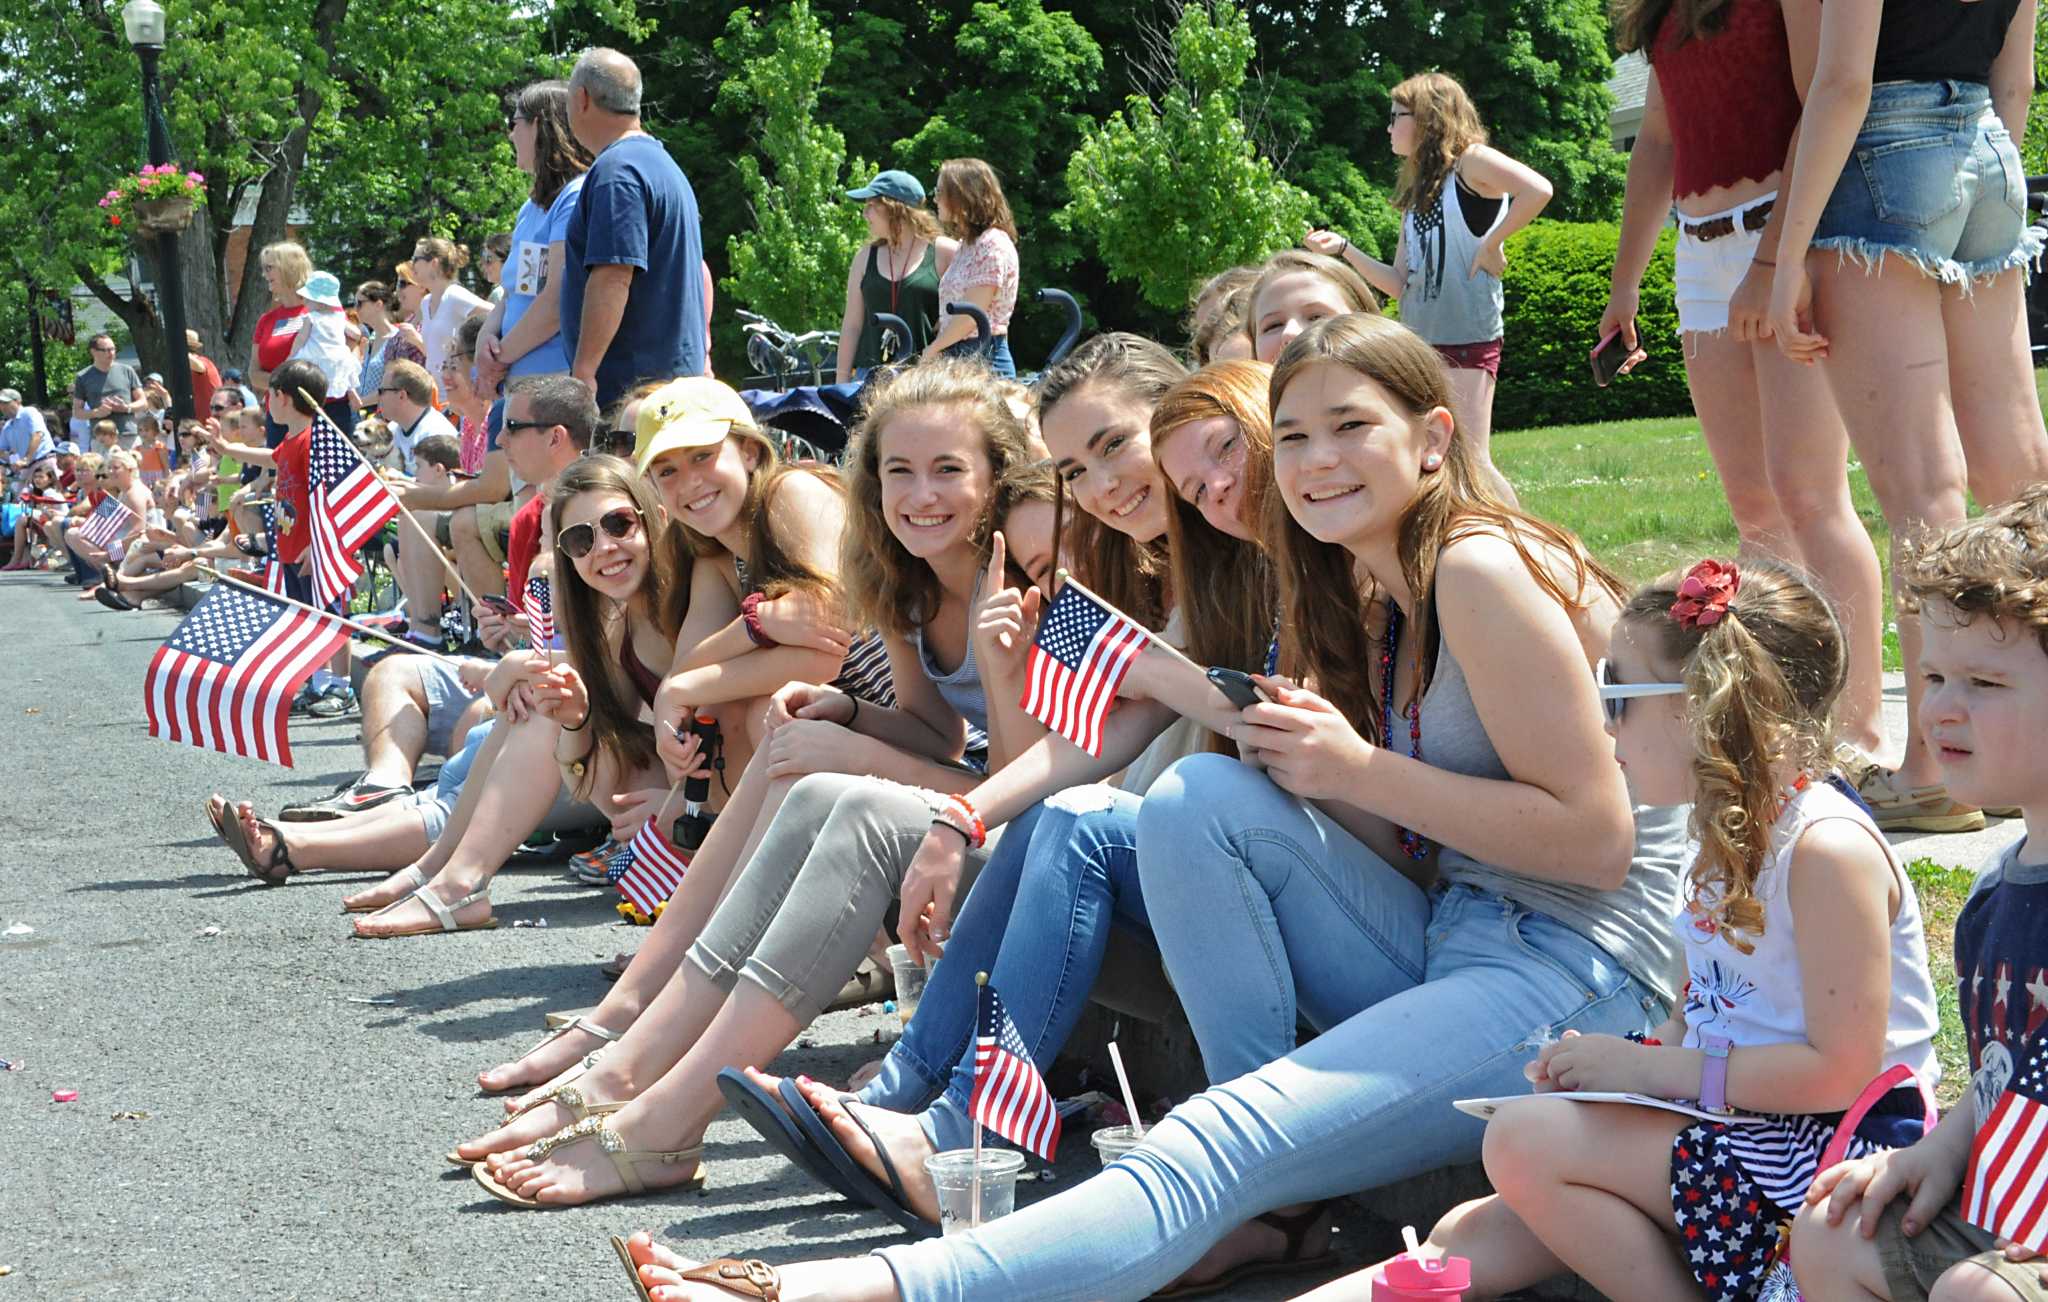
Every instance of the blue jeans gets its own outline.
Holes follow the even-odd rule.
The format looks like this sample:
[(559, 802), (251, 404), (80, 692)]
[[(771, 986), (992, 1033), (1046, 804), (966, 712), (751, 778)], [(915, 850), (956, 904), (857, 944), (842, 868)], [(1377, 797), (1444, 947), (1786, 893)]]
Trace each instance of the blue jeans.
[[(1645, 1029), (1664, 1015), (1660, 1000), (1596, 945), (1549, 918), (1467, 885), (1425, 896), (1354, 838), (1234, 760), (1203, 754), (1180, 761), (1151, 787), (1140, 813), (1140, 875), (1159, 944), (1212, 1067), (1282, 1037), (1284, 1055), (1204, 1091), (1152, 1129), (1141, 1147), (1078, 1187), (966, 1234), (881, 1250), (905, 1300), (1002, 1297), (1008, 1302), (1144, 1298), (1185, 1272), (1227, 1231), (1272, 1208), (1330, 1198), (1477, 1158), (1484, 1124), (1450, 1107), (1454, 1099), (1525, 1092), (1526, 1041), (1535, 1026), (1616, 1034)], [(1328, 1027), (1312, 1042), (1294, 1049), (1290, 1005)], [(1215, 946), (1191, 970), (1180, 956), (1202, 937)], [(1221, 906), (1233, 891), (1241, 911)]]
[(1812, 246), (1872, 264), (1888, 252), (1904, 257), (1941, 282), (1967, 284), (2030, 263), (2041, 251), (2042, 237), (2029, 228), (2024, 168), (2013, 139), (1994, 110), (1987, 87), (1971, 82), (1884, 82), (1875, 87), (1850, 158), (1821, 213)]
[(1038, 1067), (1047, 1069), (1084, 1009), (1114, 930), (1120, 943), (1149, 943), (1151, 931), (1139, 887), (1136, 851), (1140, 798), (1109, 786), (1085, 786), (1062, 791), (1009, 823), (961, 909), (943, 961), (935, 965), (915, 1015), (885, 1059), (881, 1073), (857, 1095), (858, 1101), (903, 1112), (925, 1107), (919, 1124), (940, 1151), (971, 1146), (975, 972), (986, 971)]
[(1006, 335), (997, 335), (992, 337), (989, 349), (985, 354), (981, 351), (976, 340), (969, 340), (949, 347), (943, 350), (947, 356), (970, 359), (983, 359), (997, 376), (1015, 379), (1017, 372)]

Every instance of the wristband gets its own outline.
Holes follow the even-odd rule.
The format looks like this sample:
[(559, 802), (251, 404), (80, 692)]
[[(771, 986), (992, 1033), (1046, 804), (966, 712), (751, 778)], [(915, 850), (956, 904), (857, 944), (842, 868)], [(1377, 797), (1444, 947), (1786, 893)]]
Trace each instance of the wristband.
[(586, 712), (581, 721), (576, 725), (572, 727), (564, 726), (562, 730), (566, 732), (574, 732), (581, 731), (589, 723), (591, 712), (587, 706)]
[(858, 716), (860, 698), (852, 693), (845, 693), (851, 705), (851, 710), (848, 718), (842, 726), (851, 729)]
[(1698, 1102), (1703, 1110), (1720, 1115), (1732, 1114), (1733, 1109), (1726, 1105), (1726, 1088), (1728, 1060), (1732, 1042), (1726, 1038), (1714, 1036), (1703, 1036), (1701, 1046), (1703, 1055), (1701, 1084)]
[(953, 831), (962, 836), (964, 842), (971, 848), (973, 844), (971, 834), (965, 829), (958, 826), (944, 817), (934, 817), (931, 825), (936, 828), (942, 828)]
[(740, 607), (746, 633), (758, 648), (770, 648), (780, 645), (766, 633), (760, 619), (759, 608), (764, 598), (760, 592), (752, 592), (742, 599)]
[(946, 798), (946, 803), (935, 815), (934, 821), (961, 833), (971, 848), (980, 849), (986, 844), (986, 828), (983, 820), (964, 797), (954, 795)]

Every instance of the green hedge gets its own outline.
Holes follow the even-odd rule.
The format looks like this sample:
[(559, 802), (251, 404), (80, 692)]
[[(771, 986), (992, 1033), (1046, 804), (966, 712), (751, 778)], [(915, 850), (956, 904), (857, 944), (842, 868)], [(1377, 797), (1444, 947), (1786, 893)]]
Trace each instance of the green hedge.
[(1641, 285), (1638, 325), (1647, 360), (1603, 390), (1592, 382), (1588, 359), (1606, 303), (1618, 232), (1617, 224), (1538, 221), (1508, 241), (1503, 362), (1495, 400), (1494, 427), (1499, 430), (1690, 413), (1692, 409), (1684, 373), (1672, 286), (1673, 230), (1665, 230)]

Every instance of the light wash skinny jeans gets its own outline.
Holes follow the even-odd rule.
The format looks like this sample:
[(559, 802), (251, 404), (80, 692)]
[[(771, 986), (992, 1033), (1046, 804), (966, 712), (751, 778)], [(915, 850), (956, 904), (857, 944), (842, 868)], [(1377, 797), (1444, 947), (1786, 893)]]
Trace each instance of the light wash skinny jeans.
[[(1645, 1029), (1664, 1015), (1661, 1000), (1599, 947), (1554, 920), (1477, 889), (1458, 885), (1426, 895), (1337, 825), (1233, 759), (1202, 754), (1179, 761), (1148, 791), (1139, 819), (1141, 880), (1154, 931), (1214, 1078), (1224, 1080), (1173, 1111), (1135, 1151), (1077, 1187), (966, 1234), (881, 1249), (904, 1299), (1093, 1300), (1143, 1299), (1184, 1273), (1224, 1234), (1262, 1212), (1375, 1187), (1477, 1157), (1484, 1124), (1450, 1107), (1454, 1099), (1526, 1092), (1524, 1042), (1537, 1026), (1616, 1034)], [(1309, 1044), (1294, 1049), (1296, 1010), (1325, 1030)]]
[[(1064, 790), (1009, 822), (960, 911), (943, 959), (934, 966), (916, 1012), (875, 1078), (855, 1096), (860, 1102), (901, 1112), (923, 1111), (918, 1120), (928, 1139), (941, 1151), (972, 1146), (972, 1125), (968, 1110), (973, 1085), (976, 973), (985, 970), (1039, 1070), (1047, 1070), (1084, 1010), (1109, 944), (1151, 944), (1151, 933), (1140, 892), (1136, 846), (1140, 799), (1115, 787), (1090, 785)], [(985, 1132), (985, 1143), (1004, 1143), (994, 1132)]]

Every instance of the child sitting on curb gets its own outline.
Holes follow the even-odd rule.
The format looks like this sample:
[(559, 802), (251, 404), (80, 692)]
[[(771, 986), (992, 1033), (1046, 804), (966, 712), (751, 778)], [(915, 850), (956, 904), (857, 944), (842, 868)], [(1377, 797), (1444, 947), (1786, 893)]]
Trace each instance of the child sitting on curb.
[(1928, 1137), (1909, 1148), (1842, 1163), (1817, 1178), (1793, 1229), (1793, 1258), (1802, 1294), (1813, 1302), (1835, 1300), (2048, 1302), (2048, 1259), (2036, 1251), (2048, 1236), (2048, 1202), (2041, 1170), (2044, 1079), (2048, 1063), (2048, 844), (2039, 839), (2048, 828), (2048, 484), (2036, 484), (2009, 505), (1909, 544), (1897, 572), (1899, 589), (1923, 614), (1920, 671), (1927, 683), (1920, 721), (1955, 798), (1979, 805), (2020, 805), (2028, 828), (1979, 879), (1956, 924), (1954, 952), (1974, 1083), (1968, 1095)]

